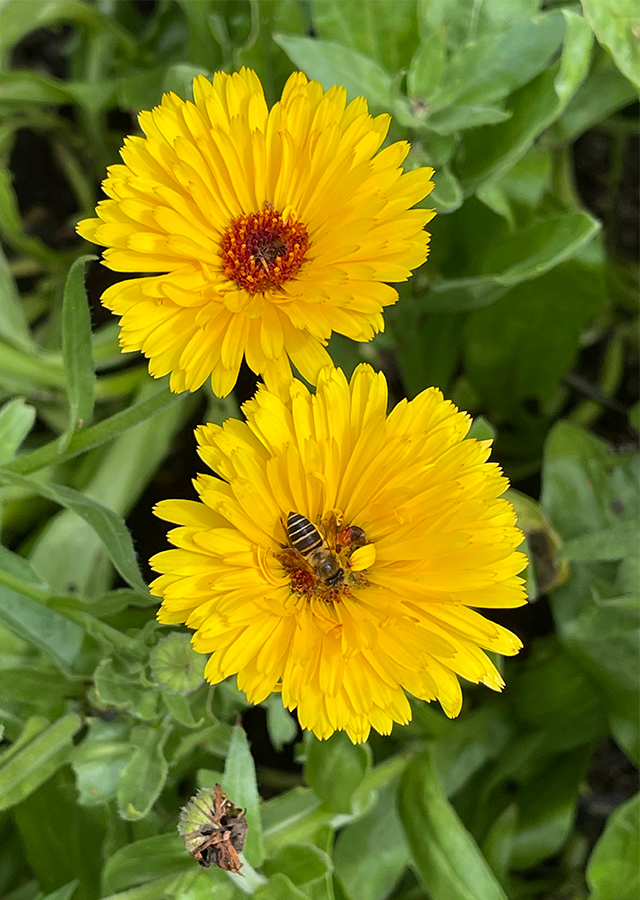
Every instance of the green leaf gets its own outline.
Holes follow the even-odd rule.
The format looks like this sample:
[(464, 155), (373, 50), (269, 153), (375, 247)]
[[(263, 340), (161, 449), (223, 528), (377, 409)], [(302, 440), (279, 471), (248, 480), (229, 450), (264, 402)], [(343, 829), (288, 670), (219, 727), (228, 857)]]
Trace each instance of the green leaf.
[(344, 732), (336, 732), (329, 739), (321, 741), (314, 737), (309, 739), (305, 772), (306, 781), (319, 797), (327, 803), (335, 813), (351, 813), (351, 797), (371, 765), (371, 753), (367, 745), (354, 745)]
[(4, 467), (0, 469), (0, 484), (8, 484), (26, 489), (31, 493), (44, 497), (74, 512), (90, 525), (99, 537), (116, 569), (130, 585), (144, 595), (148, 594), (147, 586), (142, 579), (137, 563), (131, 537), (121, 517), (111, 510), (69, 487), (44, 483), (17, 474)]
[(0, 248), (0, 336), (17, 348), (33, 352), (35, 345), (29, 330), (22, 302), (9, 268), (7, 260), (2, 248)]
[(42, 354), (37, 355), (0, 342), (0, 374), (2, 381), (8, 389), (16, 388), (16, 393), (38, 393), (38, 388), (45, 388), (57, 390), (64, 390), (65, 380), (61, 365), (55, 360)]
[(308, 900), (307, 895), (297, 888), (287, 876), (278, 872), (269, 880), (268, 884), (263, 885), (256, 890), (254, 894), (256, 900)]
[(590, 128), (631, 103), (637, 98), (637, 90), (619, 71), (607, 52), (600, 51), (587, 78), (580, 86), (557, 123), (558, 130), (563, 140), (567, 141), (575, 138)]
[(503, 750), (509, 738), (511, 730), (504, 714), (495, 706), (487, 706), (464, 716), (456, 723), (457, 727), (440, 738), (435, 745), (435, 756), (445, 796), (451, 797), (463, 787), (470, 777), (491, 759), (495, 759)]
[(391, 87), (392, 79), (376, 62), (340, 44), (304, 37), (291, 37), (283, 35), (274, 35), (274, 40), (284, 50), (295, 65), (307, 74), (309, 78), (319, 81), (325, 90), (337, 84), (346, 88), (350, 100), (363, 95), (369, 102), (374, 111), (386, 111), (392, 103)]
[(487, 272), (499, 273), (494, 276), (499, 284), (509, 286), (540, 276), (574, 254), (580, 247), (594, 236), (600, 228), (600, 223), (587, 213), (575, 212), (551, 217), (507, 236), (495, 243), (483, 257), (482, 267)]
[(635, 900), (640, 890), (640, 793), (636, 795), (612, 813), (600, 838), (589, 859), (586, 876), (591, 891), (590, 900)]
[(244, 729), (237, 724), (234, 729), (226, 758), (222, 788), (234, 805), (245, 809), (248, 826), (247, 839), (244, 852), (249, 863), (253, 866), (260, 866), (264, 859), (265, 853), (260, 814), (260, 797), (258, 793), (255, 765)]
[(189, 700), (184, 695), (163, 691), (163, 701), (168, 711), (172, 716), (175, 721), (187, 728), (198, 728), (202, 726), (205, 721), (203, 717), (198, 720), (195, 719)]
[(518, 817), (518, 806), (514, 803), (509, 806), (499, 815), (490, 828), (481, 846), (482, 853), (501, 885), (506, 888), (507, 886), (513, 848), (513, 840)]
[(487, 2), (479, 4), (465, 0), (428, 0), (419, 4), (419, 13), (421, 32), (429, 34), (441, 25), (446, 25), (449, 45), (455, 47), (471, 38), (480, 38), (488, 34), (501, 33), (515, 24), (536, 14), (540, 5), (539, 0), (506, 0), (506, 2)]
[[(175, 889), (180, 886), (180, 882), (184, 876), (169, 875), (149, 882), (126, 891), (104, 897), (104, 900), (174, 900), (175, 896)], [(180, 900), (187, 899), (184, 893)], [(223, 894), (222, 900), (229, 900)]]
[(0, 766), (5, 764), (15, 756), (37, 736), (45, 730), (50, 723), (45, 717), (39, 716), (33, 716), (27, 720), (20, 734), (13, 742), (9, 748), (4, 750), (0, 755)]
[(483, 416), (479, 416), (474, 419), (467, 435), (467, 439), (484, 440), (495, 440), (496, 438), (497, 432), (493, 425)]
[(24, 440), (31, 430), (35, 421), (36, 411), (34, 407), (26, 404), (23, 399), (15, 399), (4, 404), (0, 410), (0, 465), (10, 462)]
[(13, 46), (32, 30), (61, 22), (72, 23), (85, 28), (92, 34), (105, 30), (116, 38), (124, 50), (131, 52), (137, 48), (134, 39), (110, 16), (101, 16), (97, 10), (79, 0), (30, 0), (29, 17), (25, 16), (21, 0), (7, 0), (0, 9), (0, 54)]
[(408, 864), (410, 856), (404, 833), (396, 808), (396, 786), (389, 786), (380, 791), (377, 803), (367, 814), (341, 831), (337, 839), (334, 855), (336, 874), (350, 900), (386, 900)]
[(566, 30), (562, 55), (559, 62), (539, 75), (510, 96), (505, 109), (512, 114), (507, 122), (472, 130), (464, 137), (458, 157), (456, 173), (468, 193), (483, 183), (506, 171), (524, 155), (538, 135), (560, 116), (587, 73), (589, 66), (593, 36), (587, 22), (575, 13), (563, 8)]
[(89, 423), (93, 412), (95, 389), (95, 376), (91, 338), (91, 319), (85, 287), (85, 263), (98, 258), (90, 255), (81, 257), (75, 261), (70, 270), (65, 285), (62, 312), (62, 343), (67, 385), (67, 394), (69, 405), (69, 423), (60, 440), (60, 451), (66, 450), (75, 431), (81, 429)]
[(637, 675), (640, 662), (640, 604), (637, 595), (617, 597), (599, 598), (591, 583), (589, 566), (585, 565), (581, 571), (576, 571), (571, 583), (556, 589), (552, 594), (552, 609), (563, 645), (596, 680), (607, 700), (612, 726), (617, 737), (617, 719), (624, 729), (624, 739), (619, 739), (628, 755), (637, 760), (639, 751), (638, 720), (639, 697)]
[[(47, 654), (65, 672), (69, 671), (80, 653), (84, 638), (84, 633), (80, 627), (24, 593), (9, 588), (0, 583), (0, 623)], [(3, 576), (0, 571), (0, 582)]]
[[(264, 40), (258, 40), (254, 43), (248, 42), (238, 51), (236, 65), (245, 65), (257, 72), (265, 90), (265, 95), (270, 106), (278, 100), (283, 86), (291, 71), (291, 65), (285, 53), (271, 38)], [(278, 0), (274, 2), (258, 4), (255, 8), (261, 34), (269, 36), (283, 32), (289, 35), (304, 35), (308, 33), (307, 10), (296, 0)]]
[(47, 602), (49, 591), (48, 585), (40, 577), (26, 559), (0, 545), (0, 584), (15, 590), (41, 602)]
[(327, 854), (312, 844), (292, 843), (273, 856), (265, 860), (263, 867), (264, 874), (269, 878), (279, 872), (285, 875), (298, 887), (324, 878), (332, 873), (333, 866)]
[(400, 362), (403, 381), (409, 397), (415, 397), (428, 385), (435, 385), (446, 391), (458, 363), (462, 333), (462, 319), (460, 315), (444, 313), (425, 313), (420, 302), (416, 302), (412, 296), (407, 296), (395, 307), (390, 310), (389, 326)]
[(352, 796), (352, 806), (355, 810), (356, 815), (369, 811), (376, 800), (377, 792), (390, 786), (401, 774), (418, 751), (417, 745), (413, 745), (401, 753), (390, 756), (376, 766), (369, 769)]
[(73, 881), (53, 892), (46, 895), (42, 900), (71, 900), (75, 892), (78, 885), (78, 881), (77, 879)]
[(161, 639), (150, 655), (151, 670), (153, 679), (167, 692), (177, 694), (189, 694), (203, 683), (206, 656), (196, 653), (193, 649), (189, 635), (175, 632)]
[(104, 611), (95, 609), (95, 605), (73, 596), (66, 597), (55, 597), (50, 600), (50, 607), (80, 625), (87, 635), (94, 639), (106, 653), (119, 652), (126, 660), (139, 660), (146, 656), (146, 649), (142, 642), (115, 628), (98, 618), (94, 613)]
[(97, 618), (103, 619), (115, 615), (130, 606), (139, 606), (155, 605), (155, 601), (141, 597), (139, 593), (128, 588), (118, 588), (100, 595), (91, 605), (90, 610), (91, 614)]
[(640, 543), (640, 527), (638, 523), (633, 521), (622, 521), (612, 526), (569, 541), (562, 547), (562, 556), (573, 561), (617, 560), (622, 559), (635, 553)]
[[(575, 260), (558, 265), (543, 276), (518, 285), (486, 308), (475, 310), (467, 319), (465, 331), (465, 370), (474, 388), (491, 409), (512, 413), (525, 401), (536, 397), (542, 404), (551, 399), (566, 371), (570, 369), (578, 352), (583, 329), (605, 300), (604, 284), (600, 273)], [(497, 328), (500, 334), (500, 341), (495, 340)]]
[(198, 66), (185, 63), (179, 63), (171, 66), (166, 70), (162, 83), (162, 92), (175, 92), (181, 99), (193, 101), (193, 80), (198, 76), (202, 74), (211, 79), (211, 74), (208, 69)]
[(530, 729), (545, 735), (545, 745), (549, 752), (565, 751), (591, 742), (606, 733), (606, 717), (601, 697), (594, 690), (593, 681), (586, 674), (558, 644), (555, 639), (543, 639), (533, 643), (530, 648), (530, 654), (515, 678), (511, 680), (509, 698), (516, 718)]
[(68, 103), (75, 98), (68, 88), (68, 84), (46, 75), (25, 71), (0, 72), (0, 104), (18, 104), (22, 106), (31, 104), (60, 105)]
[(295, 720), (283, 706), (280, 694), (272, 694), (266, 702), (267, 710), (267, 726), (271, 743), (278, 752), (281, 752), (284, 745), (291, 743), (298, 734), (298, 726)]
[[(22, 742), (17, 750), (13, 747), (0, 756), (0, 810), (9, 808), (21, 802), (56, 772), (69, 758), (72, 737), (80, 729), (82, 722), (79, 715), (69, 714), (40, 731), (29, 739)], [(25, 731), (30, 727), (27, 723)]]
[(78, 804), (85, 806), (91, 806), (104, 803), (115, 798), (121, 773), (132, 752), (132, 747), (128, 740), (128, 726), (123, 722), (104, 722), (98, 718), (90, 720), (88, 733), (83, 742), (74, 748), (71, 755), (71, 764), (75, 774), (78, 793)]
[(550, 431), (545, 444), (543, 466), (542, 506), (562, 538), (566, 541), (618, 526), (621, 520), (636, 520), (640, 511), (638, 497), (638, 457), (611, 453), (602, 440), (566, 422), (559, 422)]
[(15, 665), (10, 668), (3, 668), (1, 677), (0, 694), (4, 700), (9, 700), (21, 704), (26, 704), (28, 708), (38, 709), (46, 713), (62, 713), (64, 709), (64, 700), (77, 691), (77, 687), (59, 671), (47, 666), (37, 666), (33, 665)]
[(447, 164), (443, 164), (438, 169), (434, 179), (435, 186), (429, 198), (429, 200), (440, 213), (447, 213), (452, 212), (459, 208), (463, 203), (464, 197), (461, 186), (457, 179), (453, 174)]
[(222, 772), (214, 769), (205, 768), (198, 770), (196, 780), (198, 789), (215, 790), (215, 784), (221, 784), (223, 777)]
[(129, 109), (136, 113), (151, 109), (160, 103), (162, 95), (162, 84), (169, 65), (165, 64), (141, 71), (129, 71), (116, 80), (116, 88), (118, 105), (125, 109)]
[(395, 0), (391, 3), (384, 0), (369, 0), (365, 3), (346, 3), (341, 0), (314, 0), (312, 7), (314, 32), (321, 38), (331, 41), (336, 41), (378, 62), (390, 72), (395, 73), (405, 65), (417, 42), (417, 31), (416, 3), (412, 0)]
[[(187, 0), (178, 0), (188, 26), (188, 40), (186, 48), (187, 57), (192, 64), (202, 65), (212, 72), (221, 67), (220, 62), (223, 52), (231, 50), (231, 41), (226, 26), (226, 21), (212, 12), (212, 3), (200, 3), (194, 4)], [(242, 13), (238, 12), (238, 18), (242, 21)]]
[[(118, 438), (101, 458), (99, 465), (84, 488), (86, 502), (108, 508), (108, 516), (114, 522), (119, 521), (119, 530), (128, 547), (121, 543), (120, 549), (127, 552), (127, 580), (142, 593), (142, 579), (130, 564), (133, 556), (130, 538), (121, 519), (132, 509), (167, 452), (173, 436), (197, 401), (193, 395), (185, 394), (180, 404), (165, 411), (161, 418), (154, 423), (146, 422)], [(59, 512), (39, 534), (31, 552), (31, 562), (56, 590), (68, 592), (71, 588), (84, 595), (95, 596), (111, 587), (113, 575), (104, 534), (99, 532), (90, 521), (81, 521), (72, 513), (76, 510)], [(154, 389), (146, 378), (140, 390), (144, 394)], [(120, 574), (125, 558), (121, 556)], [(145, 586), (144, 595), (150, 598)]]
[(583, 11), (598, 40), (610, 53), (620, 71), (640, 90), (640, 13), (636, 0), (582, 0)]
[(483, 183), (476, 191), (477, 198), (486, 206), (495, 213), (505, 219), (511, 229), (515, 228), (515, 219), (511, 203), (509, 198), (498, 181)]
[(565, 755), (557, 757), (534, 778), (525, 785), (519, 795), (520, 815), (517, 822), (512, 845), (511, 865), (518, 869), (526, 869), (559, 852), (570, 833), (576, 813), (580, 784), (586, 773), (593, 751), (593, 746), (579, 748)]
[(224, 722), (218, 722), (214, 725), (207, 726), (182, 738), (173, 753), (171, 759), (173, 765), (178, 760), (189, 757), (196, 751), (200, 749), (224, 759), (228, 751), (233, 731), (232, 726)]
[(174, 394), (166, 387), (151, 396), (134, 403), (128, 408), (78, 433), (74, 434), (66, 451), (60, 452), (58, 439), (53, 440), (42, 447), (22, 455), (6, 466), (6, 470), (21, 474), (30, 474), (50, 465), (61, 463), (115, 439), (140, 423), (153, 418), (178, 402), (182, 395)]
[(91, 814), (76, 804), (72, 777), (65, 766), (29, 797), (12, 809), (12, 817), (19, 832), (26, 860), (42, 891), (52, 891), (74, 879), (78, 879), (79, 883), (75, 900), (89, 900), (96, 896), (102, 865), (102, 847), (105, 836), (105, 829)]
[[(59, 254), (48, 247), (38, 238), (26, 234), (21, 216), (17, 198), (13, 188), (13, 176), (7, 168), (0, 168), (0, 232), (7, 242), (15, 248), (46, 266), (59, 266), (60, 258)], [(6, 282), (6, 278), (2, 280)]]
[[(616, 738), (630, 757), (637, 759), (640, 751), (640, 735), (638, 717), (638, 683), (640, 615), (637, 598), (637, 572), (633, 574), (626, 560), (618, 566), (590, 561), (572, 563), (572, 578), (551, 593), (552, 610), (560, 638), (577, 663), (593, 677), (607, 704), (610, 722)], [(576, 540), (578, 549), (594, 535), (596, 543), (602, 539), (602, 533), (613, 529), (618, 536), (627, 523), (636, 523), (639, 515), (638, 482), (638, 454), (612, 454), (602, 440), (561, 421), (551, 431), (546, 441), (543, 464), (542, 504), (561, 536), (570, 544)]]
[(438, 86), (444, 71), (446, 54), (446, 33), (444, 28), (439, 28), (431, 35), (423, 39), (412, 59), (407, 74), (407, 85), (409, 96), (429, 102), (432, 94)]
[[(200, 869), (193, 870), (193, 862), (191, 870), (176, 877), (168, 893), (169, 900), (176, 898), (180, 900), (223, 900), (246, 900), (246, 892), (248, 887), (252, 891), (257, 883), (263, 883), (263, 878), (257, 873), (249, 873), (249, 866), (245, 861), (241, 876), (229, 876), (225, 871), (215, 868), (211, 868), (207, 871)], [(235, 887), (241, 877), (242, 888)], [(157, 894), (151, 896), (148, 900), (156, 900)], [(129, 900), (128, 894), (121, 900)], [(138, 888), (134, 891), (144, 890), (144, 888)], [(158, 879), (155, 883), (160, 884)]]
[(117, 893), (139, 885), (172, 875), (175, 876), (191, 869), (195, 863), (185, 849), (184, 840), (177, 834), (173, 832), (169, 834), (162, 834), (136, 841), (120, 848), (107, 860), (103, 871), (102, 886), (104, 894)]
[(173, 727), (169, 721), (156, 726), (135, 726), (131, 734), (131, 742), (135, 748), (120, 777), (117, 794), (118, 807), (121, 817), (129, 821), (134, 821), (144, 818), (149, 812), (162, 791), (168, 774), (168, 766), (164, 754), (164, 747)]
[(461, 311), (487, 306), (502, 297), (512, 286), (537, 278), (571, 257), (598, 232), (601, 224), (587, 213), (576, 212), (550, 217), (498, 239), (487, 247), (487, 252), (482, 261), (482, 269), (494, 272), (455, 279), (435, 279), (431, 284), (427, 300), (428, 310)]
[(324, 806), (315, 792), (306, 788), (297, 787), (269, 800), (260, 807), (261, 819), (265, 845), (269, 853), (275, 853), (278, 849), (291, 843), (308, 841), (322, 827), (330, 822), (333, 816), (332, 812)]
[(413, 760), (402, 775), (399, 792), (399, 812), (416, 869), (423, 885), (433, 900), (506, 900), (506, 896), (496, 880), (474, 841), (446, 799), (438, 779), (435, 762), (427, 753)]
[(496, 106), (467, 105), (458, 105), (434, 112), (426, 121), (426, 127), (440, 135), (449, 135), (463, 130), (506, 121), (512, 114)]
[(431, 97), (430, 104), (433, 110), (443, 110), (457, 104), (490, 106), (532, 79), (547, 66), (551, 58), (561, 44), (564, 30), (563, 18), (558, 10), (528, 20), (519, 22), (505, 31), (489, 33), (479, 39), (460, 46), (447, 63), (444, 75), (435, 94)]
[(157, 718), (158, 693), (152, 690), (141, 674), (122, 671), (122, 666), (111, 659), (103, 659), (94, 673), (95, 701), (100, 708), (107, 708), (125, 709), (133, 715), (143, 720), (152, 720)]

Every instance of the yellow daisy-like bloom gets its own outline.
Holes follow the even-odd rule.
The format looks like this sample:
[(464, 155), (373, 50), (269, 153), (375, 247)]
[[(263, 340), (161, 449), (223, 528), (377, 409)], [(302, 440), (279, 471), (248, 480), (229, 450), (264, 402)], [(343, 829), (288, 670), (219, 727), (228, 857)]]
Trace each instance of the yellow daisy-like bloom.
[(269, 112), (259, 78), (245, 67), (237, 74), (216, 73), (212, 83), (201, 75), (193, 81), (194, 104), (165, 93), (161, 105), (138, 116), (145, 137), (128, 137), (121, 152), (124, 165), (111, 166), (103, 187), (109, 198), (97, 205), (97, 217), (80, 222), (78, 232), (88, 240), (107, 247), (102, 262), (115, 271), (151, 274), (112, 285), (102, 295), (102, 303), (120, 317), (122, 350), (141, 350), (149, 359), (149, 372), (158, 377), (171, 373), (171, 390), (197, 390), (210, 375), (215, 394), (225, 397), (234, 387), (243, 355), (253, 371), (278, 388), (291, 379), (290, 359), (305, 378), (315, 385), (320, 369), (331, 361), (324, 347), (333, 330), (357, 341), (368, 341), (384, 327), (382, 308), (397, 301), (397, 291), (384, 282), (402, 282), (427, 258), (429, 235), (423, 229), (435, 212), (411, 208), (433, 189), (431, 167), (402, 173), (409, 143), (397, 142), (378, 153), (391, 123), (388, 115), (371, 116), (363, 97), (346, 104), (346, 90), (336, 86), (327, 91), (298, 71), (289, 78), (280, 100)]
[[(222, 427), (208, 424), (197, 429), (200, 457), (220, 476), (199, 475), (195, 483), (202, 502), (169, 499), (158, 504), (155, 514), (180, 526), (168, 533), (176, 548), (156, 554), (150, 562), (160, 574), (150, 589), (163, 600), (158, 617), (162, 623), (185, 623), (196, 631), (192, 640), (196, 651), (212, 654), (204, 673), (212, 684), (237, 673), (239, 686), (254, 704), (280, 689), (285, 707), (298, 710), (299, 723), (322, 739), (343, 728), (354, 742), (365, 741), (372, 726), (383, 735), (412, 716), (404, 690), (424, 700), (438, 699), (448, 716), (457, 716), (463, 701), (457, 675), (500, 691), (504, 681), (482, 648), (511, 656), (522, 647), (518, 638), (472, 608), (518, 606), (527, 602), (520, 573), (527, 558), (515, 549), (523, 539), (511, 504), (500, 496), (509, 484), (497, 464), (487, 462), (491, 441), (464, 440), (471, 420), (433, 387), (409, 402), (403, 401), (387, 416), (387, 386), (384, 376), (361, 364), (349, 383), (339, 368), (322, 370), (315, 395), (294, 380), (286, 401), (262, 387), (243, 408), (247, 423), (230, 418)], [(319, 560), (302, 553), (300, 516), (314, 524), (323, 540)]]

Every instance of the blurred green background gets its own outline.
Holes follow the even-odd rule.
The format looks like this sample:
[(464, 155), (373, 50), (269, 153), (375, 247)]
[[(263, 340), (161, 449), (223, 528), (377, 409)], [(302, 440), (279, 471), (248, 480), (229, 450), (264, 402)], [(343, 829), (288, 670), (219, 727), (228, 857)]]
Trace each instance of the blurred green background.
[[(638, 897), (638, 374), (638, 111), (640, 14), (635, 0), (582, 0), (582, 4), (533, 0), (5, 0), (0, 3), (0, 442), (0, 722), (0, 895), (7, 900), (164, 900), (238, 900), (250, 893), (260, 900), (633, 900)], [(387, 314), (387, 331), (365, 346), (335, 336), (329, 350), (349, 373), (362, 358), (387, 372), (395, 402), (433, 384), (476, 417), (474, 436), (493, 436), (527, 540), (530, 605), (495, 617), (523, 637), (526, 650), (501, 665), (508, 685), (502, 696), (467, 684), (461, 718), (450, 723), (436, 707), (413, 701), (413, 724), (356, 748), (341, 734), (324, 743), (304, 735), (276, 697), (253, 709), (231, 683), (209, 687), (185, 633), (158, 626), (146, 588), (148, 556), (165, 547), (164, 526), (149, 511), (161, 497), (192, 496), (190, 480), (199, 468), (191, 432), (199, 421), (223, 421), (256, 387), (245, 370), (233, 397), (218, 402), (207, 389), (178, 397), (148, 377), (142, 357), (118, 353), (116, 321), (99, 305), (99, 294), (116, 276), (89, 260), (73, 226), (94, 207), (106, 166), (116, 161), (124, 134), (136, 132), (136, 112), (156, 104), (168, 88), (188, 98), (193, 75), (244, 66), (256, 68), (272, 104), (293, 69), (367, 98), (372, 112), (393, 114), (390, 140), (406, 138), (414, 145), (406, 165), (436, 167), (432, 253)], [(195, 789), (217, 781), (247, 813), (250, 829), (243, 877), (197, 868), (176, 833), (178, 811)]]

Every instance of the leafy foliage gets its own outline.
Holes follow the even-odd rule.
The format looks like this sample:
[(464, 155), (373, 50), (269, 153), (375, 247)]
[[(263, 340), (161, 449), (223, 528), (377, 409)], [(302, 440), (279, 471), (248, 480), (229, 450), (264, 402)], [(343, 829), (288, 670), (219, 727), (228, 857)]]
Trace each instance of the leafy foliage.
[[(632, 377), (639, 282), (617, 203), (636, 122), (621, 111), (637, 98), (639, 16), (629, 0), (540, 3), (536, 0), (162, 0), (158, 3), (10, 0), (0, 5), (0, 552), (0, 894), (10, 900), (205, 900), (238, 900), (250, 892), (259, 900), (527, 900), (533, 898), (620, 900), (637, 895), (638, 802), (633, 767), (638, 761), (638, 406)], [(223, 403), (208, 393), (176, 396), (149, 378), (143, 360), (119, 353), (116, 325), (96, 302), (106, 278), (70, 228), (95, 206), (100, 181), (140, 110), (156, 104), (166, 89), (188, 98), (194, 74), (245, 65), (256, 68), (273, 103), (293, 68), (367, 98), (373, 112), (393, 115), (391, 138), (411, 141), (407, 166), (436, 166), (432, 256), (404, 286), (385, 333), (364, 346), (334, 336), (329, 351), (348, 373), (364, 358), (391, 374), (396, 401), (433, 383), (476, 417), (475, 435), (496, 438), (495, 455), (517, 486), (511, 495), (527, 538), (531, 605), (503, 620), (525, 639), (526, 652), (506, 665), (507, 691), (498, 697), (468, 685), (460, 719), (450, 723), (437, 709), (413, 700), (413, 723), (356, 748), (341, 733), (322, 743), (301, 733), (277, 696), (251, 711), (233, 683), (210, 687), (185, 634), (158, 626), (143, 561), (164, 545), (148, 511), (156, 498), (191, 489), (193, 425), (234, 415), (251, 385)], [(242, 877), (196, 867), (175, 830), (180, 808), (197, 789), (219, 783), (250, 822)], [(592, 128), (608, 148), (607, 170), (581, 177), (580, 154), (591, 146), (582, 134)]]

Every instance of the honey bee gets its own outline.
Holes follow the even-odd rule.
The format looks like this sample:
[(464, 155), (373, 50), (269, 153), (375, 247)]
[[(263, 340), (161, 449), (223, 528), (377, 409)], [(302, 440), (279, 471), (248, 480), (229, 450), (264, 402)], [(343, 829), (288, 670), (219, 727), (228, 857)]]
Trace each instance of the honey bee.
[(316, 526), (311, 523), (306, 517), (298, 513), (291, 511), (288, 515), (286, 525), (287, 535), (292, 546), (304, 559), (321, 582), (328, 586), (332, 586), (341, 582), (344, 576), (344, 571), (336, 557)]

